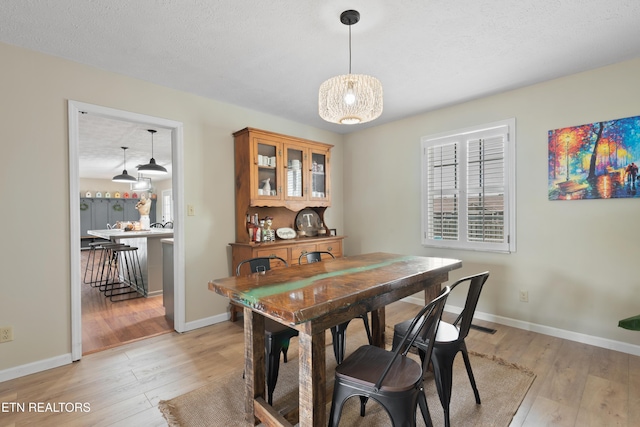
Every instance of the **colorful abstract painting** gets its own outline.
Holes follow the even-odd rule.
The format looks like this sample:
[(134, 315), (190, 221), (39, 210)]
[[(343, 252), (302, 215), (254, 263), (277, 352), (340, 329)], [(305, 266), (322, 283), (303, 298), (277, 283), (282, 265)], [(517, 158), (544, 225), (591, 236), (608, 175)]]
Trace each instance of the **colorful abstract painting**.
[(632, 117), (552, 130), (548, 131), (548, 190), (549, 200), (602, 199), (640, 197), (637, 191), (638, 181), (638, 164), (640, 164), (640, 116)]

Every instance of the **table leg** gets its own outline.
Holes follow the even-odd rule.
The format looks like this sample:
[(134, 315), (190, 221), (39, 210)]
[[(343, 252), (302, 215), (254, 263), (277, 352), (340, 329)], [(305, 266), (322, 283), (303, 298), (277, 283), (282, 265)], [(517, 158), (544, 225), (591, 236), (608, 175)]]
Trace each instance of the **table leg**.
[(261, 397), (266, 400), (265, 361), (265, 334), (264, 330), (265, 318), (261, 315), (252, 311), (253, 310), (244, 307), (244, 318), (245, 360), (245, 384), (246, 388), (245, 403), (245, 421), (252, 427), (255, 423), (254, 398)]
[(313, 335), (309, 335), (304, 333), (300, 333), (299, 338), (299, 423), (300, 427), (326, 427), (327, 423), (326, 416), (326, 371), (325, 348), (325, 331)]
[(448, 281), (448, 273), (443, 273), (432, 281), (432, 285), (425, 288), (424, 292), (425, 300), (425, 305), (429, 303), (433, 300), (439, 296), (442, 290), (442, 284)]
[(385, 308), (384, 306), (371, 312), (371, 319), (372, 341), (372, 345), (380, 347), (385, 349), (385, 323), (386, 321)]

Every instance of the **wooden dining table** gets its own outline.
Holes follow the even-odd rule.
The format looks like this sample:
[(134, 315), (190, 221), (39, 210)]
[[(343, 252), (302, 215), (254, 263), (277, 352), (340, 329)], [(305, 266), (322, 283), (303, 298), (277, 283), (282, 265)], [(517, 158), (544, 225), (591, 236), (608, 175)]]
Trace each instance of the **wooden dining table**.
[(325, 330), (371, 311), (371, 324), (373, 344), (384, 348), (385, 338), (385, 306), (424, 290), (427, 303), (440, 293), (442, 283), (447, 281), (449, 272), (462, 266), (461, 260), (385, 253), (370, 253), (309, 264), (298, 265), (242, 276), (216, 279), (209, 282), (209, 289), (242, 306), (244, 311), (245, 369), (245, 422), (253, 427), (257, 418), (266, 426), (291, 426), (291, 422), (267, 403), (265, 397), (265, 317), (299, 330), (299, 406), (298, 417), (300, 426), (326, 426), (326, 393)]

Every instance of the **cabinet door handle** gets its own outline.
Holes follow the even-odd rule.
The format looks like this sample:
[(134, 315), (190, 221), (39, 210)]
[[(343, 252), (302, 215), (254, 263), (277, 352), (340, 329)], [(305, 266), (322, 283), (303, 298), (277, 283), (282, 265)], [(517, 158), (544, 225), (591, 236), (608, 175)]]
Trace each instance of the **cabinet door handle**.
[(304, 250), (302, 252), (301, 250), (301, 255), (305, 255), (309, 252), (305, 250)]
[(333, 248), (332, 247), (328, 247), (327, 249), (330, 253), (331, 252)]

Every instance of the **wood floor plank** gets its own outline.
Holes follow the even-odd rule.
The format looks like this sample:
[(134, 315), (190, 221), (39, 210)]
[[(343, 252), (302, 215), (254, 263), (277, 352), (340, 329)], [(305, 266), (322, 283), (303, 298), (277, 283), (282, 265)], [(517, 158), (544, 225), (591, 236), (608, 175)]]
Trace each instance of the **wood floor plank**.
[(629, 355), (624, 353), (601, 348), (594, 348), (590, 368), (589, 374), (593, 375), (616, 382), (627, 384), (629, 377)]
[(556, 427), (571, 427), (575, 426), (575, 420), (577, 416), (578, 409), (573, 406), (568, 406), (541, 396), (535, 396), (534, 401), (529, 410), (524, 420), (520, 421), (513, 420), (511, 424), (512, 426), (516, 425), (520, 426), (529, 427), (551, 426)]
[(629, 355), (629, 408), (628, 420), (640, 420), (640, 357)]
[[(607, 426), (614, 427), (612, 426), (626, 427), (628, 419), (628, 406), (629, 400), (628, 385), (626, 379), (624, 383), (620, 383), (612, 381), (593, 375), (588, 375), (583, 395), (576, 420), (576, 425), (581, 426), (592, 426), (596, 427)], [(639, 419), (636, 419), (632, 421), (636, 426)]]

